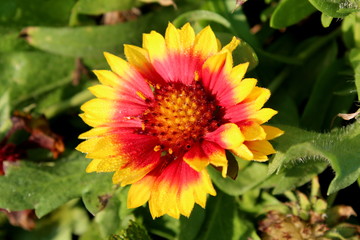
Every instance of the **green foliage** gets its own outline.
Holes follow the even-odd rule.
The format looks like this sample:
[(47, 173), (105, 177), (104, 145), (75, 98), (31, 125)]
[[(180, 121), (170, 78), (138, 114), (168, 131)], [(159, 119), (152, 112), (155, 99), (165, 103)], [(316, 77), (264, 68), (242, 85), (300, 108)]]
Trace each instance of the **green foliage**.
[[(42, 217), (68, 201), (75, 198), (82, 197), (89, 198), (89, 195), (97, 197), (107, 193), (111, 193), (113, 187), (111, 183), (111, 175), (107, 174), (85, 174), (85, 168), (87, 163), (83, 158), (81, 154), (75, 152), (70, 155), (62, 158), (54, 162), (39, 164), (24, 161), (17, 165), (10, 166), (7, 171), (7, 175), (0, 178), (0, 192), (2, 197), (0, 200), (0, 208), (14, 210), (35, 209), (37, 216)], [(95, 213), (97, 209), (101, 208), (100, 202), (92, 202), (85, 200), (86, 204), (91, 211)]]
[(75, 11), (80, 14), (97, 15), (113, 11), (126, 10), (128, 10), (135, 6), (138, 1), (136, 0), (125, 0), (121, 1), (111, 0), (79, 0), (75, 5), (73, 9), (73, 11)]
[(316, 8), (320, 11), (327, 15), (335, 18), (339, 18), (344, 17), (348, 15), (352, 12), (355, 11), (359, 11), (359, 6), (357, 2), (356, 1), (348, 0), (309, 0), (310, 3)]
[[(13, 239), (89, 240), (98, 239), (177, 239), (181, 240), (210, 239), (264, 239), (259, 234), (259, 222), (271, 208), (285, 214), (287, 207), (282, 203), (284, 195), (291, 198), (299, 187), (306, 190), (311, 180), (320, 175), (322, 187), (331, 196), (326, 196), (330, 208), (333, 202), (343, 204), (343, 190), (352, 185), (353, 199), (358, 199), (360, 178), (360, 130), (358, 104), (360, 94), (360, 6), (357, 0), (266, 0), (262, 1), (210, 0), (197, 1), (187, 0), (31, 0), (1, 0), (0, 8), (0, 161), (4, 138), (11, 127), (11, 117), (14, 111), (23, 111), (36, 115), (44, 114), (48, 118), (51, 129), (63, 137), (66, 150), (57, 160), (33, 150), (18, 161), (5, 163), (6, 175), (0, 177), (0, 209), (11, 211), (34, 209), (37, 217), (35, 230), (27, 231), (10, 225), (5, 213), (0, 211), (0, 239)], [(123, 44), (142, 45), (142, 34), (154, 30), (163, 34), (169, 21), (180, 27), (189, 21), (197, 32), (209, 24), (223, 46), (234, 36), (241, 40), (240, 46), (233, 52), (234, 64), (249, 62), (249, 70), (246, 77), (257, 77), (259, 86), (269, 88), (273, 94), (266, 106), (280, 111), (269, 124), (277, 126), (285, 131), (284, 135), (271, 141), (278, 152), (267, 162), (250, 162), (231, 156), (231, 176), (237, 175), (236, 179), (222, 177), (219, 171), (209, 165), (208, 170), (216, 189), (217, 197), (209, 197), (205, 210), (196, 204), (189, 218), (182, 216), (179, 220), (166, 216), (153, 220), (146, 205), (135, 209), (127, 209), (127, 188), (112, 184), (111, 173), (85, 173), (89, 160), (73, 149), (78, 144), (77, 135), (87, 130), (78, 115), (80, 104), (93, 97), (86, 88), (97, 83), (91, 69), (108, 69), (103, 54), (104, 50), (123, 57)], [(339, 224), (327, 234), (335, 239), (339, 236), (353, 236), (357, 222)], [(114, 24), (105, 24), (105, 17), (115, 16)], [(322, 174), (327, 167), (335, 174), (330, 177)], [(310, 204), (298, 196), (301, 208)], [(319, 210), (324, 208), (324, 200), (317, 202)], [(357, 202), (351, 202), (356, 212)], [(309, 212), (300, 212), (305, 217)]]
[(280, 170), (293, 162), (304, 162), (318, 159), (321, 160), (328, 161), (335, 172), (335, 178), (332, 180), (328, 190), (328, 195), (348, 186), (357, 180), (360, 175), (360, 166), (359, 151), (357, 147), (360, 142), (360, 124), (357, 122), (343, 129), (335, 129), (329, 133), (322, 134), (306, 131), (292, 127), (282, 126), (280, 127), (286, 131), (286, 134), (278, 139), (278, 152), (269, 166), (270, 173)]
[(315, 8), (310, 4), (309, 4), (308, 0), (284, 0), (280, 2), (278, 6), (275, 10), (271, 17), (270, 24), (271, 27), (276, 28), (282, 28), (287, 27), (296, 23), (308, 16), (312, 13), (315, 12)]

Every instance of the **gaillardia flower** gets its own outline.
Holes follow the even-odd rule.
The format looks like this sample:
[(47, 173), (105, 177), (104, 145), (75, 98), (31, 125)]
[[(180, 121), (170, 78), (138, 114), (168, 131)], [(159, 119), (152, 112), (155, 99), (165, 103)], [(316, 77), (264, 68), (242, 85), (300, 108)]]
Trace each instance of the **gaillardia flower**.
[(223, 177), (226, 177), (228, 165), (225, 150), (229, 151), (243, 159), (250, 160), (267, 161), (268, 155), (276, 152), (268, 141), (283, 132), (275, 127), (261, 125), (278, 112), (269, 108), (262, 108), (270, 95), (270, 91), (256, 86), (257, 80), (252, 78), (243, 79), (249, 63), (244, 63), (233, 67), (232, 51), (238, 46), (239, 40), (234, 37), (228, 45), (222, 47), (209, 26), (196, 35), (190, 24), (185, 24), (180, 30), (169, 24), (164, 37), (155, 31), (143, 35), (143, 48), (125, 44), (126, 61), (108, 53), (104, 53), (111, 70), (94, 70), (101, 84), (91, 87), (90, 91), (97, 97), (85, 103), (81, 108), (84, 112), (80, 117), (94, 129), (80, 135), (80, 139), (87, 139), (76, 148), (80, 151), (87, 153), (87, 158), (93, 159), (87, 168), (87, 172), (114, 172), (113, 183), (123, 186), (131, 184), (128, 194), (128, 208), (138, 207), (148, 202), (153, 218), (167, 214), (175, 218), (181, 215), (189, 216), (195, 203), (205, 208), (207, 194), (216, 195), (206, 168), (209, 164), (221, 169)]

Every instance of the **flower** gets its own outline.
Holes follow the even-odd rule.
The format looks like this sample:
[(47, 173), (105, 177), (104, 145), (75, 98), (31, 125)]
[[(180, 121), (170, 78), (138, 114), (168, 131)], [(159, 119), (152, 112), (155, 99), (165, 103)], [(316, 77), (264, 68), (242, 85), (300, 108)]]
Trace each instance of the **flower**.
[(262, 108), (270, 95), (270, 91), (264, 88), (256, 87), (257, 80), (252, 78), (243, 79), (249, 63), (244, 63), (233, 67), (232, 52), (240, 42), (235, 36), (230, 43), (222, 48), (210, 27), (205, 28), (196, 35), (190, 24), (186, 24), (179, 30), (169, 23), (164, 37), (155, 31), (143, 35), (143, 48), (125, 44), (126, 61), (109, 53), (104, 54), (112, 70), (98, 70), (94, 71), (101, 84), (91, 87), (90, 91), (97, 97), (85, 103), (81, 108), (84, 112), (80, 117), (93, 128), (78, 137), (86, 140), (77, 147), (79, 151), (87, 153), (86, 157), (93, 159), (87, 168), (87, 172), (114, 172), (113, 183), (123, 186), (131, 184), (128, 194), (128, 208), (135, 208), (149, 202), (150, 211), (153, 218), (167, 214), (177, 219), (180, 215), (189, 216), (195, 203), (205, 208), (207, 194), (216, 195), (206, 168), (209, 164), (221, 169), (224, 178), (227, 173), (227, 161), (225, 150), (231, 151), (242, 159), (264, 161), (268, 159), (267, 155), (276, 153), (268, 140), (281, 135), (282, 131), (274, 127), (261, 125), (278, 112), (269, 108)]

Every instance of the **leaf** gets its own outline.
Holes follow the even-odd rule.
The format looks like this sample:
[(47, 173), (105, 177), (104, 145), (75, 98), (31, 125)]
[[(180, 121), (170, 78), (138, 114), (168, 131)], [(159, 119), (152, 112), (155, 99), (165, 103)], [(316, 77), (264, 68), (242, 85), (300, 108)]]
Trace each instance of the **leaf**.
[(89, 217), (85, 209), (77, 204), (77, 200), (71, 201), (65, 204), (51, 214), (37, 221), (37, 227), (31, 231), (15, 231), (13, 239), (40, 240), (38, 239), (55, 240), (72, 240), (74, 235), (80, 235), (84, 233), (87, 228), (89, 228)]
[(80, 57), (99, 57), (103, 58), (102, 54), (104, 51), (108, 51), (114, 54), (123, 52), (122, 47), (123, 44), (132, 44), (139, 45), (142, 38), (141, 37), (142, 33), (152, 30), (163, 30), (169, 18), (173, 11), (167, 11), (166, 13), (162, 12), (161, 17), (158, 17), (154, 14), (150, 14), (143, 16), (136, 20), (113, 25), (97, 26), (75, 27), (56, 28), (42, 27), (30, 27), (24, 30), (24, 34), (27, 34), (27, 40), (31, 45), (44, 51), (65, 56)]
[(206, 209), (205, 220), (200, 229), (201, 229), (200, 234), (196, 239), (204, 240), (241, 239), (249, 239), (260, 240), (257, 235), (253, 223), (249, 220), (245, 214), (239, 211), (235, 198), (218, 191), (218, 195), (215, 197), (209, 197)]
[(71, 9), (73, 7), (74, 1), (72, 0), (53, 0), (49, 1), (37, 0), (28, 1), (20, 0), (0, 0), (0, 25), (20, 26), (24, 27), (25, 26), (37, 25), (48, 26), (52, 25), (56, 26), (65, 25), (67, 24)]
[(20, 27), (16, 27), (0, 26), (0, 52), (5, 52), (16, 51), (27, 50), (31, 49), (31, 48), (24, 39), (20, 38), (19, 37), (19, 36), (21, 29)]
[(181, 216), (180, 221), (180, 231), (178, 239), (181, 240), (195, 240), (197, 236), (201, 230), (201, 227), (205, 219), (205, 210), (198, 205), (195, 205), (195, 206), (189, 218), (188, 218)]
[(134, 219), (134, 216), (132, 215), (133, 209), (127, 209), (126, 204), (126, 200), (127, 196), (128, 188), (119, 188), (116, 192), (112, 197), (108, 199), (106, 206), (103, 210), (96, 214), (94, 221), (97, 225), (98, 230), (103, 239), (105, 239), (114, 234), (125, 228), (129, 225), (129, 221)]
[(173, 20), (173, 24), (178, 27), (184, 26), (183, 25), (187, 22), (192, 22), (202, 20), (207, 20), (215, 22), (220, 24), (229, 29), (231, 27), (231, 23), (225, 18), (219, 14), (211, 11), (203, 10), (193, 10), (184, 13), (179, 16), (175, 19)]
[(327, 14), (322, 13), (321, 18), (321, 22), (324, 28), (325, 26), (325, 28), (329, 27), (333, 19), (332, 17), (325, 15)]
[[(235, 65), (242, 63), (248, 62), (249, 64), (248, 71), (249, 71), (255, 68), (258, 64), (258, 58), (253, 48), (247, 43), (243, 40), (240, 40), (240, 43), (238, 47), (232, 52), (234, 64)], [(216, 33), (216, 35), (221, 42), (223, 46), (224, 46), (230, 42), (233, 36), (233, 35), (226, 33)]]
[(341, 25), (342, 35), (344, 42), (347, 48), (353, 48), (355, 47), (360, 48), (360, 14), (351, 14), (347, 16), (346, 16), (343, 21)]
[(35, 51), (30, 52), (13, 52), (0, 54), (0, 79), (2, 79), (2, 87), (0, 90), (0, 94), (4, 94), (4, 90), (9, 89), (10, 91), (10, 98), (12, 106), (16, 105), (31, 98), (35, 98), (39, 95), (63, 85), (67, 83), (71, 82), (71, 74), (74, 67), (74, 60), (71, 58), (53, 55)]
[(216, 197), (211, 197), (208, 199), (206, 211), (205, 220), (201, 228), (203, 229), (197, 239), (203, 240), (228, 239), (232, 239), (234, 228), (234, 223), (235, 215), (237, 211), (234, 211), (236, 206), (235, 199), (232, 197), (219, 191)]
[(128, 10), (135, 6), (137, 2), (137, 0), (120, 0), (122, 1), (116, 0), (79, 0), (74, 7), (74, 10), (78, 13), (83, 14), (96, 15), (100, 15), (100, 14), (113, 11), (117, 11)]
[(3, 138), (8, 130), (11, 128), (10, 111), (10, 91), (8, 88), (0, 97), (0, 139), (4, 139)]
[(223, 179), (220, 172), (211, 167), (207, 168), (212, 179), (216, 186), (226, 193), (232, 196), (238, 196), (250, 190), (259, 185), (263, 182), (269, 177), (267, 173), (268, 168), (265, 164), (254, 162), (247, 162), (244, 160), (238, 159), (238, 163), (244, 166), (240, 168), (237, 178), (234, 180), (228, 177)]
[(293, 127), (285, 126), (279, 126), (286, 133), (273, 141), (277, 143), (277, 153), (269, 166), (269, 173), (278, 172), (283, 168), (293, 164), (295, 160), (300, 164), (311, 159), (327, 160), (335, 172), (335, 177), (330, 184), (328, 191), (328, 195), (348, 186), (358, 179), (360, 172), (360, 148), (358, 147), (360, 143), (360, 126), (359, 122), (355, 122), (355, 123), (344, 128), (339, 129), (335, 129), (329, 133), (320, 133), (310, 132)]
[(360, 48), (355, 48), (351, 50), (350, 53), (349, 57), (350, 61), (355, 73), (355, 83), (358, 95), (358, 99), (360, 100)]
[(274, 187), (273, 194), (280, 194), (285, 192), (289, 190), (293, 190), (298, 187), (299, 187), (312, 180), (312, 178), (324, 171), (328, 165), (327, 161), (316, 159), (312, 159), (311, 157), (293, 162), (292, 166), (286, 166), (279, 174), (275, 176), (277, 181), (274, 181)]
[(110, 192), (112, 188), (111, 174), (98, 174), (94, 173), (90, 174), (86, 173), (85, 170), (88, 161), (84, 159), (83, 154), (75, 152), (65, 156), (53, 163), (45, 164), (39, 164), (23, 161), (16, 165), (9, 166), (5, 176), (0, 177), (0, 208), (12, 210), (35, 209), (37, 217), (41, 217), (70, 200), (82, 196), (86, 193), (93, 192), (100, 192), (97, 186), (98, 183), (107, 182), (107, 186), (101, 190), (101, 193)]
[[(343, 69), (344, 65), (344, 61), (335, 61), (336, 53), (337, 53), (337, 49), (334, 45), (332, 46), (333, 52), (332, 56), (329, 56), (326, 62), (324, 63), (325, 65), (318, 75), (310, 96), (307, 102), (300, 121), (301, 126), (305, 126), (309, 129), (314, 130), (320, 130), (323, 125), (325, 121), (326, 113), (330, 111), (332, 107), (331, 102), (334, 96), (332, 93), (337, 90), (339, 82), (346, 81), (340, 75), (339, 77), (339, 72)], [(321, 105), (321, 108), (318, 107)], [(316, 116), (316, 119), (313, 118)]]
[(279, 29), (280, 28), (284, 28), (292, 25), (298, 22), (311, 14), (317, 10), (307, 1), (309, 0), (282, 0), (277, 7), (271, 17), (270, 21), (270, 25), (271, 27)]
[(138, 223), (134, 221), (131, 221), (129, 226), (124, 230), (122, 232), (120, 235), (117, 235), (113, 236), (113, 239), (116, 240), (140, 240), (138, 239), (145, 240), (151, 240), (146, 230), (143, 226)]
[(345, 12), (341, 13), (342, 12), (338, 11), (347, 7), (339, 0), (309, 0), (310, 3), (317, 9), (328, 16), (335, 18), (341, 18), (346, 16), (350, 13), (349, 12)]
[(175, 5), (174, 1), (172, 0), (140, 0), (140, 2), (148, 3), (152, 3), (155, 2), (161, 4), (159, 5), (166, 6)]

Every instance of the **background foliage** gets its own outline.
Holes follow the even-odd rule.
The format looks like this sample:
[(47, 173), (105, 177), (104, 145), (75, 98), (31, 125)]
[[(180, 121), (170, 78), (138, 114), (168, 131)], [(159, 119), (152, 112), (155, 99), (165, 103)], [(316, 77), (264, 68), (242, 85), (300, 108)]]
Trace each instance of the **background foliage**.
[[(6, 172), (0, 179), (0, 239), (166, 239), (270, 239), (261, 228), (266, 222), (260, 222), (271, 208), (283, 213), (289, 210), (284, 201), (298, 202), (298, 209), (307, 209), (307, 213), (323, 212), (338, 204), (351, 206), (354, 211), (346, 217), (360, 213), (360, 125), (357, 119), (360, 88), (360, 2), (356, 0), (177, 0), (1, 0), (0, 5), (0, 161)], [(240, 47), (234, 52), (235, 63), (250, 62), (248, 76), (256, 77), (261, 85), (270, 89), (273, 94), (268, 105), (280, 112), (271, 122), (287, 133), (274, 141), (278, 152), (269, 163), (246, 162), (238, 158), (239, 167), (238, 176), (235, 180), (229, 178), (223, 179), (215, 169), (209, 168), (219, 196), (209, 197), (206, 210), (197, 206), (189, 219), (176, 220), (166, 216), (152, 221), (146, 206), (133, 210), (126, 209), (127, 189), (112, 185), (111, 174), (86, 174), (84, 170), (89, 161), (73, 149), (79, 143), (77, 136), (88, 129), (77, 115), (81, 104), (92, 97), (86, 88), (97, 82), (90, 69), (107, 69), (102, 52), (108, 51), (123, 57), (123, 43), (141, 45), (141, 34), (153, 30), (163, 33), (169, 21), (180, 27), (188, 21), (197, 30), (210, 25), (224, 44), (234, 35), (242, 40)], [(323, 239), (349, 239), (346, 234), (357, 237), (360, 231), (351, 235), (343, 224)], [(304, 192), (310, 197), (303, 197), (296, 189)], [(358, 224), (358, 220), (353, 217), (350, 224)], [(316, 183), (314, 176), (320, 180), (320, 188)], [(292, 212), (303, 219), (307, 216)], [(38, 120), (42, 114), (47, 120)], [(8, 153), (13, 146), (17, 150)], [(12, 225), (20, 225), (24, 230)]]

